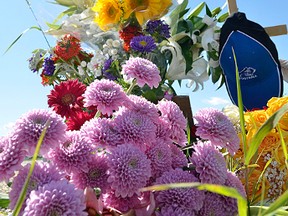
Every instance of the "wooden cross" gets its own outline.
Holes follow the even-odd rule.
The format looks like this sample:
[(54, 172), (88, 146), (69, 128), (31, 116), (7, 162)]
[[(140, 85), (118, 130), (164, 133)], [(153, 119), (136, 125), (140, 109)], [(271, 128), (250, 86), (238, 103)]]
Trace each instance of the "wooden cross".
[[(288, 34), (287, 27), (288, 26), (284, 24), (282, 25), (273, 26), (269, 27), (266, 27), (265, 30), (269, 36), (275, 36)], [(234, 14), (232, 13), (238, 12), (238, 9), (237, 5), (236, 0), (227, 0), (228, 8), (229, 15), (230, 14)]]

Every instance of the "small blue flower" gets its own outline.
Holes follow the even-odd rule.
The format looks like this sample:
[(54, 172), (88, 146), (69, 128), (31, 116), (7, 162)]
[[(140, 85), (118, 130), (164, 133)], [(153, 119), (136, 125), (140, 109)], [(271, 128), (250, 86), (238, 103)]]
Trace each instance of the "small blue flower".
[(141, 36), (137, 36), (133, 37), (130, 43), (130, 46), (133, 50), (141, 52), (152, 52), (155, 48), (156, 50), (156, 45), (154, 40), (153, 37), (149, 36), (139, 35)]
[(51, 57), (51, 56), (44, 59), (43, 70), (43, 74), (47, 76), (52, 76), (54, 74), (55, 68), (54, 62), (51, 58)]
[(148, 22), (146, 26), (146, 32), (148, 32), (148, 33), (156, 38), (157, 38), (157, 42), (159, 43), (164, 39), (170, 38), (170, 29), (169, 25), (167, 25), (164, 21), (160, 20), (152, 20)]

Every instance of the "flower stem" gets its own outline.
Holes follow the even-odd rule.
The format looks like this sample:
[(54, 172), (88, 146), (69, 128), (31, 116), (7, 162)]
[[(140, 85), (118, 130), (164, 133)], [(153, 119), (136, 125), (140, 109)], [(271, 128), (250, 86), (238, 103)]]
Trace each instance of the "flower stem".
[(130, 95), (133, 89), (136, 85), (136, 79), (133, 79), (132, 83), (131, 84), (126, 92), (127, 95)]

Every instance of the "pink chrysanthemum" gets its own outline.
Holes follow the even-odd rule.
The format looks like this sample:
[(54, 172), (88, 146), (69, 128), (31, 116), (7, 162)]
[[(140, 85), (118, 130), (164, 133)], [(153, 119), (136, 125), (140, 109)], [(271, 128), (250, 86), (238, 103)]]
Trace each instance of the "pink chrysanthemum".
[(187, 166), (188, 162), (188, 160), (186, 156), (182, 150), (182, 149), (175, 145), (176, 144), (171, 143), (169, 146), (171, 151), (172, 161), (172, 168), (176, 169), (177, 168), (182, 168)]
[(86, 90), (83, 96), (84, 96), (84, 105), (85, 107), (96, 106), (99, 111), (103, 114), (112, 115), (113, 111), (117, 111), (121, 105), (122, 105), (127, 101), (127, 97), (123, 90), (121, 86), (113, 81), (103, 79), (101, 80), (96, 80), (89, 85)]
[(237, 150), (238, 150), (240, 141), (238, 136), (234, 128), (233, 124), (225, 114), (218, 110), (213, 108), (204, 108), (197, 112), (194, 117), (197, 121), (196, 135), (200, 136), (203, 139), (207, 139), (211, 141), (215, 145), (222, 148), (227, 148), (230, 154), (234, 155)]
[(169, 122), (168, 122), (161, 118), (156, 118), (158, 119), (154, 120), (154, 124), (156, 125), (156, 140), (162, 141), (165, 142), (170, 142), (172, 143), (171, 135), (172, 131), (171, 132), (169, 128), (170, 126)]
[(80, 170), (76, 172), (73, 172), (71, 177), (72, 183), (73, 183), (79, 188), (84, 190), (86, 187), (99, 188), (101, 189), (101, 193), (105, 193), (110, 184), (107, 183), (108, 173), (108, 169), (107, 158), (103, 156), (100, 156), (96, 154), (91, 160), (88, 164), (87, 171)]
[(246, 197), (246, 192), (244, 187), (240, 180), (235, 174), (236, 173), (233, 173), (229, 171), (228, 171), (227, 175), (227, 179), (226, 180), (225, 185), (229, 187), (233, 187), (238, 190), (239, 193), (244, 197)]
[(212, 145), (210, 141), (205, 142), (199, 141), (198, 141), (194, 148), (195, 152), (191, 156), (190, 160), (195, 168), (196, 172), (199, 173), (199, 177), (202, 183), (220, 184), (224, 184), (227, 178), (227, 173), (226, 162), (222, 154)]
[(171, 132), (171, 139), (180, 145), (183, 146), (186, 144), (187, 140), (185, 132), (187, 124), (187, 122), (182, 111), (180, 109), (178, 105), (174, 102), (173, 101), (161, 100), (158, 104), (157, 106), (161, 113), (161, 118), (169, 124), (169, 129)]
[(7, 181), (12, 177), (14, 176), (15, 172), (21, 168), (21, 164), (26, 156), (26, 152), (21, 146), (22, 143), (20, 143), (16, 140), (13, 140), (9, 137), (0, 137), (0, 182), (3, 181)]
[(156, 136), (156, 127), (152, 120), (146, 116), (134, 111), (132, 111), (126, 108), (123, 108), (118, 112), (114, 115), (116, 116), (114, 120), (116, 129), (120, 134), (121, 137), (123, 141), (123, 143), (132, 143), (138, 146), (142, 149), (145, 149), (145, 144), (149, 145), (155, 140)]
[(157, 66), (152, 62), (150, 60), (139, 57), (130, 57), (122, 67), (122, 73), (127, 76), (128, 80), (130, 78), (136, 79), (137, 85), (141, 87), (142, 87), (146, 84), (151, 88), (155, 87), (156, 89), (161, 81), (160, 72)]
[(135, 111), (141, 114), (145, 115), (151, 119), (151, 120), (155, 121), (159, 116), (158, 110), (155, 104), (154, 104), (143, 97), (141, 96), (131, 95), (130, 94), (128, 98), (130, 99), (131, 103), (123, 104), (129, 109)]
[[(36, 190), (40, 187), (52, 181), (56, 181), (61, 180), (63, 176), (60, 173), (55, 166), (51, 165), (51, 163), (36, 163), (27, 188), (25, 201), (28, 198), (31, 191)], [(27, 164), (21, 169), (17, 175), (13, 180), (11, 190), (9, 193), (10, 204), (9, 205), (10, 209), (14, 209), (21, 192), (29, 171), (30, 169), (30, 164)], [(20, 215), (22, 215), (24, 209), (26, 205), (24, 200)]]
[[(163, 191), (155, 192), (155, 196), (156, 206), (158, 206), (162, 215), (166, 215), (165, 210), (171, 212), (168, 207), (172, 207), (174, 212), (178, 212), (181, 211), (190, 213), (187, 215), (192, 215), (196, 214), (196, 212), (200, 210), (203, 204), (203, 201), (205, 197), (204, 191), (200, 191), (195, 188), (178, 188), (176, 189), (171, 189)], [(184, 182), (199, 182), (199, 180), (192, 174), (186, 171), (180, 169), (176, 169), (163, 173), (163, 175), (156, 180), (155, 184), (183, 183)]]
[(86, 141), (97, 148), (102, 147), (106, 148), (113, 147), (121, 143), (121, 137), (117, 130), (115, 129), (115, 125), (113, 121), (113, 120), (105, 118), (94, 118), (87, 122), (81, 127), (80, 132), (82, 138)]
[(64, 170), (68, 173), (71, 173), (73, 171), (77, 171), (81, 170), (88, 171), (88, 163), (92, 157), (93, 156), (92, 151), (93, 153), (93, 150), (89, 144), (83, 140), (77, 132), (67, 132), (67, 140), (66, 140), (60, 144), (57, 148), (53, 149), (49, 154), (49, 158), (55, 163), (60, 170)]
[(168, 170), (172, 169), (172, 162), (171, 149), (169, 148), (169, 144), (165, 143), (161, 143), (157, 144), (156, 143), (146, 151), (146, 156), (147, 154), (148, 159), (150, 159), (151, 163), (152, 176), (153, 178), (157, 178), (161, 176), (165, 171), (170, 171)]
[(128, 144), (122, 144), (113, 149), (112, 153), (109, 157), (108, 163), (110, 172), (110, 176), (108, 178), (108, 182), (111, 183), (111, 188), (115, 190), (116, 197), (131, 197), (135, 194), (140, 194), (139, 189), (145, 186), (151, 176), (151, 163), (149, 159), (147, 159), (146, 155), (138, 148), (132, 145)]
[(117, 197), (115, 194), (115, 191), (111, 190), (110, 192), (103, 195), (103, 199), (104, 205), (106, 208), (111, 209), (109, 208), (115, 209), (124, 214), (125, 213), (132, 209), (136, 206), (140, 205), (141, 201), (138, 199), (140, 198), (138, 195), (134, 194), (133, 196), (124, 198), (120, 196), (121, 197)]
[(24, 216), (54, 215), (84, 216), (88, 216), (88, 213), (84, 211), (86, 207), (84, 194), (82, 190), (76, 189), (74, 185), (69, 183), (65, 179), (60, 181), (52, 181), (49, 183), (44, 185), (43, 187), (39, 187), (37, 191), (32, 191), (26, 203), (26, 207), (24, 210)]
[(39, 109), (41, 110), (34, 110), (30, 111), (17, 120), (13, 132), (13, 138), (21, 142), (25, 149), (27, 149), (29, 155), (33, 155), (38, 141), (47, 121), (50, 121), (50, 124), (46, 131), (46, 133), (41, 146), (40, 151), (40, 155), (46, 155), (49, 150), (54, 148), (59, 145), (59, 143), (65, 140), (65, 132), (67, 128), (62, 118), (57, 114), (53, 111)]
[(156, 216), (196, 216), (198, 215), (196, 211), (192, 209), (187, 209), (175, 208), (172, 206), (164, 206), (166, 207), (162, 207), (160, 211), (156, 211)]

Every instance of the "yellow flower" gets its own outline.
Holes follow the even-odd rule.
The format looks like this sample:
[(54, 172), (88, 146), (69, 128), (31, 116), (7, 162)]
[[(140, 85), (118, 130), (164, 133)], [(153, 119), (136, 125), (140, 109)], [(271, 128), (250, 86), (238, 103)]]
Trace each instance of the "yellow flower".
[[(288, 97), (283, 97), (279, 98), (275, 97), (272, 97), (267, 103), (268, 108), (266, 112), (270, 116), (272, 115), (284, 105), (288, 103)], [(280, 120), (279, 123), (280, 128), (287, 131), (288, 129), (288, 112), (286, 112)]]
[(128, 18), (134, 11), (137, 20), (140, 25), (144, 24), (147, 21), (151, 19), (155, 19), (160, 17), (164, 15), (168, 12), (169, 7), (172, 5), (172, 1), (170, 0), (125, 0), (124, 3), (127, 6), (123, 7), (125, 8), (125, 13), (124, 18)]
[(278, 132), (274, 129), (271, 131), (270, 131), (262, 141), (258, 149), (258, 152), (261, 153), (262, 151), (265, 152), (272, 151), (276, 149), (281, 143), (280, 142), (280, 136)]
[(246, 129), (249, 130), (252, 128), (257, 129), (261, 126), (262, 126), (264, 122), (268, 119), (268, 116), (265, 110), (257, 110), (250, 112), (246, 112), (244, 116), (246, 125)]
[(98, 0), (95, 4), (92, 9), (96, 13), (94, 21), (96, 22), (103, 31), (109, 30), (112, 27), (120, 23), (123, 13), (122, 7), (118, 0)]

